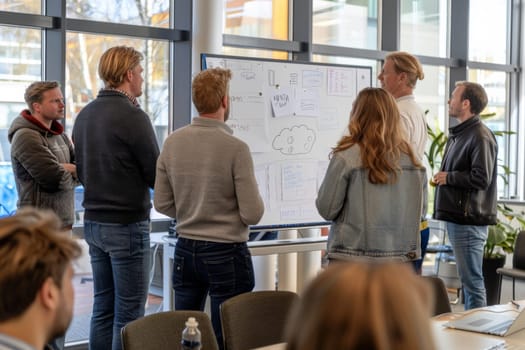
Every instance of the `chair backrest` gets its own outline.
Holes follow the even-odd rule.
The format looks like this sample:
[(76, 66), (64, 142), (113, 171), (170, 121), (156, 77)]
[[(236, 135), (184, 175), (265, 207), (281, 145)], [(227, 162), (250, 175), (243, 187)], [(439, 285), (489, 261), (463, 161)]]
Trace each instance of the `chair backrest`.
[(220, 311), (225, 350), (243, 350), (260, 347), (283, 342), (285, 341), (284, 336), (285, 327), (289, 312), (294, 304), (299, 298), (297, 294), (289, 291), (256, 291), (238, 295), (227, 300), (221, 304)]
[(202, 349), (209, 350), (217, 350), (219, 349), (210, 318), (205, 312), (197, 311), (176, 310), (151, 314), (131, 322), (124, 326), (121, 331), (122, 345), (122, 350), (148, 350), (171, 349), (180, 349), (182, 332), (185, 327), (185, 323), (189, 317), (195, 317), (198, 323), (198, 327), (201, 333), (202, 341)]
[(525, 271), (525, 231), (520, 231), (516, 239), (513, 256), (513, 268), (520, 269), (524, 269)]
[(451, 308), (447, 290), (443, 280), (438, 277), (434, 276), (424, 276), (422, 277), (430, 286), (433, 291), (434, 295), (434, 305), (433, 312), (432, 316), (452, 312)]

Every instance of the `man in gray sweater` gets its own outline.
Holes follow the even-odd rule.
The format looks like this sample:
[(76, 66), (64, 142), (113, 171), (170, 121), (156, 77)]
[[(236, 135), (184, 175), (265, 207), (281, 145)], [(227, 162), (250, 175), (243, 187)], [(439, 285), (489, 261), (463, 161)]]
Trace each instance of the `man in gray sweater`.
[(175, 308), (183, 310), (203, 310), (208, 291), (211, 299), (212, 322), (220, 347), (222, 340), (219, 307), (222, 302), (236, 295), (253, 290), (254, 284), (254, 272), (250, 254), (246, 243), (249, 231), (248, 226), (258, 223), (264, 213), (264, 205), (258, 190), (253, 167), (253, 162), (248, 146), (242, 141), (232, 135), (232, 131), (225, 123), (228, 117), (229, 103), (228, 91), (231, 74), (229, 70), (216, 68), (203, 71), (194, 78), (192, 86), (192, 100), (200, 116), (193, 119), (191, 124), (176, 131), (168, 137), (158, 159), (155, 186), (154, 206), (160, 212), (177, 220), (177, 232), (179, 236), (175, 250), (173, 276), (175, 295)]

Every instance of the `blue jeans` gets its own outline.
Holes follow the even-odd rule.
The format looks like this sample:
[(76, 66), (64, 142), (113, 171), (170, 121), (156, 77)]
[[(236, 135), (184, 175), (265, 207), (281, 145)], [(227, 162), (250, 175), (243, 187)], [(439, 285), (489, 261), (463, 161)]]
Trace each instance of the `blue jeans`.
[(465, 310), (486, 306), (486, 294), (482, 270), (483, 258), (483, 249), (488, 233), (488, 226), (461, 225), (449, 222), (446, 222), (447, 230), (450, 242), (452, 246), (460, 279), (463, 286)]
[(209, 292), (211, 303), (211, 315), (212, 323), (220, 348), (223, 344), (219, 308), (224, 301), (232, 297), (245, 292), (250, 292), (254, 287), (255, 283), (253, 266), (250, 253), (245, 243), (223, 243), (194, 240), (179, 237), (175, 248), (173, 272), (173, 286), (175, 293), (175, 310), (204, 310), (206, 298)]
[(427, 227), (423, 229), (420, 231), (421, 239), (421, 258), (416, 260), (412, 262), (413, 264), (414, 269), (416, 273), (421, 274), (422, 267), (428, 244), (430, 232), (430, 229), (427, 225)]
[(91, 321), (90, 329), (89, 350), (121, 350), (121, 328), (127, 323), (140, 317), (144, 316), (146, 302), (149, 286), (149, 277), (151, 265), (150, 244), (150, 221), (146, 220), (130, 224), (119, 224), (84, 221), (84, 231), (85, 239), (89, 246), (89, 251), (93, 273), (94, 293), (93, 311)]

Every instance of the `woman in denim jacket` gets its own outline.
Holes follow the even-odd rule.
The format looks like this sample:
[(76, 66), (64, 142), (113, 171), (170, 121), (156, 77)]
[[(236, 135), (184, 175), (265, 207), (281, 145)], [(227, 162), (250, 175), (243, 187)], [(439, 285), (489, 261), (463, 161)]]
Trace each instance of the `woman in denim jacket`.
[(355, 101), (351, 112), (347, 136), (343, 136), (331, 153), (331, 159), (324, 179), (319, 191), (316, 205), (321, 216), (332, 223), (328, 239), (328, 259), (333, 260), (346, 260), (354, 258), (381, 258), (410, 261), (420, 258), (420, 241), (419, 226), (421, 217), (427, 207), (423, 203), (423, 192), (426, 185), (426, 172), (406, 139), (401, 125), (400, 116), (395, 100), (389, 93), (380, 88), (366, 88), (359, 93)]

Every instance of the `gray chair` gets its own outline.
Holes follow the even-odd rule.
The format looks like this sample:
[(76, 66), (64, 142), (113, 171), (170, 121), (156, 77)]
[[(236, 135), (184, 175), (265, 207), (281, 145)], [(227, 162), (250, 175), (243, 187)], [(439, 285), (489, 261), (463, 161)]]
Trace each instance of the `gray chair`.
[(297, 294), (289, 291), (256, 291), (254, 292), (244, 293), (229, 299), (222, 303), (220, 308), (221, 320), (224, 342), (224, 348), (227, 350), (243, 350), (266, 346), (273, 344), (284, 342), (284, 331), (289, 312), (294, 304), (299, 298)]
[(433, 309), (432, 316), (434, 316), (445, 313), (448, 313), (452, 311), (448, 294), (446, 287), (442, 279), (436, 276), (424, 276), (422, 277), (430, 286), (433, 291), (434, 295), (434, 305)]
[(131, 322), (124, 326), (121, 331), (122, 345), (122, 350), (148, 350), (171, 349), (180, 349), (182, 332), (185, 327), (185, 323), (189, 317), (195, 317), (199, 324), (198, 327), (201, 333), (202, 341), (202, 349), (211, 350), (219, 350), (218, 345), (209, 316), (205, 313), (200, 311), (194, 311), (176, 310), (151, 314)]
[(503, 277), (507, 277), (512, 278), (512, 300), (515, 300), (515, 280), (525, 280), (525, 231), (520, 231), (516, 239), (512, 264), (512, 268), (499, 268), (495, 271), (499, 274), (499, 297), (498, 301), (500, 302), (501, 296), (501, 289), (502, 281)]

